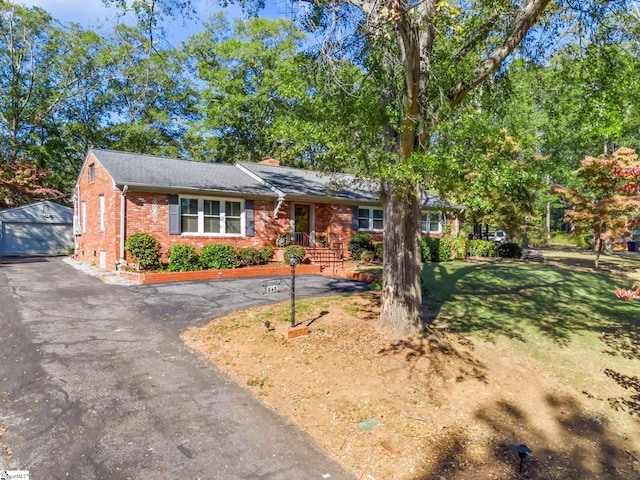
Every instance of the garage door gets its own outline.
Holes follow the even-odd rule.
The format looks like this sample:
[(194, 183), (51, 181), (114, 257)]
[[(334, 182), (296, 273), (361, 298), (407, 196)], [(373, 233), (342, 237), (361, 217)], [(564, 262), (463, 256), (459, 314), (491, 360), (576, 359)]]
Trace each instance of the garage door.
[(0, 253), (5, 256), (38, 255), (51, 255), (66, 254), (68, 250), (73, 244), (73, 232), (72, 225), (66, 224), (24, 223), (2, 223), (2, 244), (0, 249)]

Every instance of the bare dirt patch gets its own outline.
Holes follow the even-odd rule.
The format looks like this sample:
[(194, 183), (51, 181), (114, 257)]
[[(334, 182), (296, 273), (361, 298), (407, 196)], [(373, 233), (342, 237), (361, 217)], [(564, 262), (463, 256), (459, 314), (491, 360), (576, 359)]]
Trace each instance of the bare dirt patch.
[[(298, 303), (297, 319), (310, 327), (310, 334), (287, 341), (279, 331), (287, 328), (289, 303), (239, 312), (184, 333), (186, 344), (204, 353), (210, 360), (267, 405), (287, 416), (361, 479), (461, 480), (466, 479), (640, 479), (640, 421), (627, 412), (613, 410), (607, 399), (629, 393), (605, 377), (573, 363), (565, 347), (559, 365), (548, 364), (537, 353), (518, 348), (513, 339), (480, 340), (434, 329), (428, 338), (396, 342), (376, 329), (379, 301), (376, 293), (308, 300)], [(519, 457), (514, 447), (524, 442), (532, 450), (519, 473)]]

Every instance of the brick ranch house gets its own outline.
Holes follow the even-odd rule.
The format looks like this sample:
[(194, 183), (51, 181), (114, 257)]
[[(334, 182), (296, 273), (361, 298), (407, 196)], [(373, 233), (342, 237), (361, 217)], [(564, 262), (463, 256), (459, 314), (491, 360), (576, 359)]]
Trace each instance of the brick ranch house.
[[(198, 249), (208, 243), (227, 243), (237, 248), (268, 246), (275, 247), (279, 235), (290, 236), (290, 241), (314, 250), (328, 246), (328, 250), (338, 249), (347, 254), (346, 247), (351, 236), (359, 232), (370, 233), (375, 240), (382, 240), (383, 214), (376, 187), (347, 174), (329, 174), (280, 166), (278, 160), (268, 159), (259, 163), (239, 162), (235, 164), (208, 163), (105, 150), (90, 149), (78, 177), (74, 193), (75, 258), (80, 261), (95, 264), (104, 269), (117, 269), (118, 265), (131, 261), (124, 249), (125, 238), (139, 232), (149, 233), (161, 242), (164, 262), (169, 248), (175, 244), (191, 244)], [(440, 236), (444, 221), (450, 222), (452, 231), (458, 232), (457, 207), (447, 207), (435, 196), (426, 194), (422, 219), (423, 235)], [(444, 209), (454, 214), (445, 216)]]

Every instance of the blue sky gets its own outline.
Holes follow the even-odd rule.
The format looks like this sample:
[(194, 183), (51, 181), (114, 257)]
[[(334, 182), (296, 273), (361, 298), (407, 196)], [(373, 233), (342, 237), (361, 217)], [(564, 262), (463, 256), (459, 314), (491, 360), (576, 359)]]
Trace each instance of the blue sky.
[[(11, 0), (15, 3), (29, 7), (37, 6), (46, 10), (54, 17), (63, 22), (71, 21), (76, 22), (87, 28), (101, 28), (105, 31), (110, 31), (112, 27), (119, 23), (131, 22), (131, 17), (123, 19), (119, 17), (117, 8), (105, 6), (102, 0)], [(205, 20), (222, 9), (216, 0), (192, 0), (192, 4), (197, 12), (196, 18), (187, 20), (176, 19), (165, 25), (169, 41), (174, 44), (186, 39), (190, 35), (200, 30), (200, 21)], [(269, 17), (287, 16), (287, 5), (286, 0), (269, 1), (269, 6), (263, 14)], [(243, 16), (240, 10), (236, 5), (225, 9), (232, 18)]]

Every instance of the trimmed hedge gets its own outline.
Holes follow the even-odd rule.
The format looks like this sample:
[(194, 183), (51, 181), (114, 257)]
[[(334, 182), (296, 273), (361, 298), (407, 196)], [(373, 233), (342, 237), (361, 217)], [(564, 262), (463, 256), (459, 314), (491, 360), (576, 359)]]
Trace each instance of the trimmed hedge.
[(142, 270), (151, 270), (156, 269), (160, 266), (161, 248), (160, 242), (151, 235), (147, 233), (137, 233), (125, 239), (125, 248), (130, 254), (133, 259)]
[(297, 264), (302, 263), (306, 256), (306, 251), (303, 246), (294, 245), (290, 245), (285, 248), (283, 253), (284, 261), (289, 264), (291, 256), (295, 255), (297, 260)]
[(487, 257), (495, 257), (497, 253), (496, 244), (492, 241), (488, 240), (475, 239), (468, 241), (468, 251), (470, 256)]
[(201, 268), (195, 248), (191, 245), (187, 244), (175, 244), (170, 247), (168, 252), (169, 260), (168, 270), (172, 272), (180, 272), (200, 270)]
[(364, 251), (369, 251), (373, 252), (374, 248), (372, 239), (371, 235), (364, 233), (357, 233), (350, 238), (347, 248), (351, 255), (354, 260), (360, 260), (361, 256)]
[(237, 253), (238, 266), (245, 266), (266, 265), (273, 256), (274, 250), (270, 247), (266, 246), (258, 249), (253, 247), (240, 248)]
[(258, 249), (261, 258), (262, 264), (268, 264), (269, 262), (273, 257), (275, 252), (273, 248), (269, 246), (264, 246)]
[(374, 256), (375, 260), (382, 261), (383, 261), (383, 242), (373, 242), (373, 248)]
[(259, 265), (262, 263), (262, 259), (260, 253), (257, 248), (251, 247), (245, 247), (247, 248), (242, 248), (237, 251), (237, 258), (239, 266), (250, 266)]
[(237, 261), (236, 250), (232, 245), (226, 244), (218, 244), (213, 243), (205, 245), (201, 250), (199, 256), (201, 266), (206, 269), (231, 269), (237, 267)]

